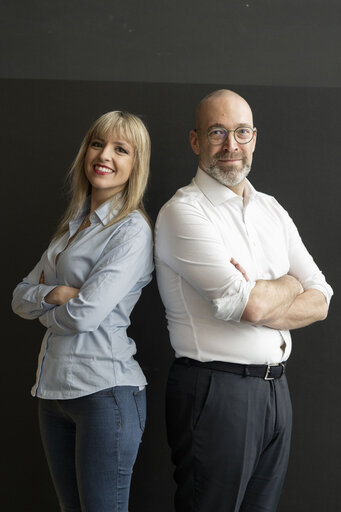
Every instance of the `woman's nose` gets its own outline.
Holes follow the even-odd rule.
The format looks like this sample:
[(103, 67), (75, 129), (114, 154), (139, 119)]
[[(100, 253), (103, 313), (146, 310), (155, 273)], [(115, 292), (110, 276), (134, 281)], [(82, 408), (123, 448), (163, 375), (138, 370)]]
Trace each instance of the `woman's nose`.
[(103, 160), (110, 160), (111, 158), (111, 149), (109, 145), (110, 144), (107, 144), (103, 146), (101, 150), (100, 155)]

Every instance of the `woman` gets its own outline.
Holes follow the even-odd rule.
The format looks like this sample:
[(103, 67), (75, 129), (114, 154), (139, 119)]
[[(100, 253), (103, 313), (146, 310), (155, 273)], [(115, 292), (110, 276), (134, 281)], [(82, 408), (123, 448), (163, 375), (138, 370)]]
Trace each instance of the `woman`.
[(131, 475), (145, 423), (145, 378), (138, 364), (133, 357), (136, 351), (135, 343), (126, 334), (130, 314), (140, 295), (143, 287), (150, 281), (153, 268), (152, 257), (152, 234), (143, 206), (142, 200), (148, 178), (150, 154), (150, 140), (147, 130), (139, 118), (129, 113), (114, 111), (101, 116), (88, 131), (71, 169), (71, 202), (48, 248), (32, 271), (15, 289), (12, 303), (13, 311), (25, 319), (38, 319), (47, 329), (39, 355), (37, 378), (31, 393), (39, 398), (39, 418), (42, 440), (62, 512), (104, 512), (127, 511)]

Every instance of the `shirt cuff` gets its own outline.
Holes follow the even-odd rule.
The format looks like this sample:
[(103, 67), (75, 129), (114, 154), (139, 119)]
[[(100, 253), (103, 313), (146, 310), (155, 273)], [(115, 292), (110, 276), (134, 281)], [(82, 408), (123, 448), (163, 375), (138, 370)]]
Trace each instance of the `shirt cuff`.
[(255, 281), (249, 282), (238, 281), (234, 287), (230, 287), (226, 294), (222, 297), (211, 301), (215, 312), (214, 316), (218, 319), (225, 321), (231, 321), (239, 322), (247, 304), (251, 292), (256, 283)]
[(41, 309), (45, 312), (48, 311), (56, 306), (55, 304), (52, 304), (45, 302), (45, 298), (55, 287), (56, 289), (56, 285), (51, 286), (47, 285), (42, 285), (42, 289), (39, 292), (39, 298), (38, 300), (40, 304)]
[(325, 285), (320, 285), (316, 284), (312, 285), (305, 289), (314, 289), (318, 290), (325, 296), (328, 307), (332, 296), (333, 295), (333, 291), (331, 287), (326, 283)]

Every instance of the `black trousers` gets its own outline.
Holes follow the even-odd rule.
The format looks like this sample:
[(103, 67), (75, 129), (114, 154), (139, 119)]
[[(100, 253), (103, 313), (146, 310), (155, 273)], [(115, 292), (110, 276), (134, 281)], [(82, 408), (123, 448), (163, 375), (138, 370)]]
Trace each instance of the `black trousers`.
[(287, 468), (290, 446), (292, 419), (291, 402), (286, 377), (270, 381), (257, 377), (242, 376), (230, 373), (192, 366), (184, 366), (175, 361), (171, 368), (167, 385), (166, 404), (166, 413), (168, 441), (172, 451), (172, 458), (175, 465), (174, 477), (177, 484), (175, 499), (175, 512), (276, 512)]

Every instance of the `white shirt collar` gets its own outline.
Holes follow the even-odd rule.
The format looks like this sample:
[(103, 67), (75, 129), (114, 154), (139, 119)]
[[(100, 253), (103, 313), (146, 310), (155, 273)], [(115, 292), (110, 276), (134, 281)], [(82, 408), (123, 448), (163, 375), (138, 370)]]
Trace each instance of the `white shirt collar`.
[[(228, 187), (220, 183), (209, 175), (199, 167), (198, 168), (194, 181), (194, 182), (198, 187), (201, 191), (209, 200), (214, 206), (221, 204), (226, 201), (241, 197), (236, 194)], [(248, 179), (245, 179), (244, 202), (245, 206), (257, 193), (257, 192)]]

